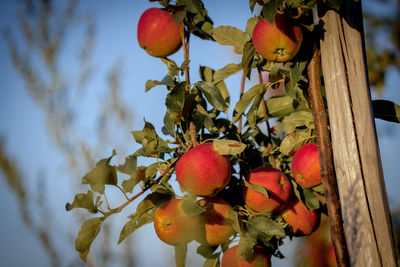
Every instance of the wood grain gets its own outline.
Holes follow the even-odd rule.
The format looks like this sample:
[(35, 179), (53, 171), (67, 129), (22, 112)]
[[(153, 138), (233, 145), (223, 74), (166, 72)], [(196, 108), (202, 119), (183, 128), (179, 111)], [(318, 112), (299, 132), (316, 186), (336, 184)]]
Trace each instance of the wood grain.
[[(362, 47), (362, 34), (337, 13), (329, 10), (323, 17), (324, 33), (321, 43), (321, 58), (330, 122), (333, 153), (338, 187), (342, 209), (342, 214), (347, 244), (349, 252), (351, 266), (395, 266), (391, 240), (391, 229), (386, 219), (390, 218), (387, 206), (387, 198), (384, 187), (381, 165), (377, 145), (375, 129), (371, 115), (370, 101)], [(383, 220), (378, 228), (377, 222), (374, 218)]]

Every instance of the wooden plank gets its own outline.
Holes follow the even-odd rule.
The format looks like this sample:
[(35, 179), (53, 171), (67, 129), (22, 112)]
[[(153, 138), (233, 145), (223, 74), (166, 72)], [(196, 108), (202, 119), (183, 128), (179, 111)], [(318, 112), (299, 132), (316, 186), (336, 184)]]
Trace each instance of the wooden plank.
[(328, 11), (322, 18), (324, 30), (323, 40), (321, 40), (321, 60), (328, 106), (331, 131), (332, 144), (338, 188), (341, 203), (343, 220), (347, 244), (349, 252), (351, 266), (358, 266), (362, 267), (367, 266), (375, 267), (382, 266), (377, 248), (371, 216), (370, 216), (366, 192), (363, 180), (355, 129), (353, 122), (353, 116), (351, 108), (351, 101), (346, 70), (340, 36), (343, 31), (339, 15), (333, 11)]
[(373, 117), (371, 105), (371, 101), (366, 68), (363, 38), (363, 32), (361, 2), (357, 1), (350, 1), (343, 13), (342, 22), (344, 35), (341, 38), (348, 79), (351, 103), (362, 170), (364, 183), (373, 226), (378, 248), (379, 255), (383, 266), (396, 266), (395, 258), (395, 253), (390, 214), (381, 161), (376, 133), (375, 123)]

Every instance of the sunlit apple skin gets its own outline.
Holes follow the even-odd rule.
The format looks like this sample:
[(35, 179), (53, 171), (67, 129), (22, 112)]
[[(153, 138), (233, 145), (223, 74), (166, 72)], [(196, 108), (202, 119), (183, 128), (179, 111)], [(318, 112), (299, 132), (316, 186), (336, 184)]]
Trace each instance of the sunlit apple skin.
[(299, 148), (295, 153), (292, 160), (292, 170), (293, 176), (297, 183), (303, 186), (303, 187), (310, 188), (321, 184), (320, 165), (318, 147), (317, 145), (312, 143), (308, 143)]
[(285, 62), (291, 60), (297, 53), (301, 47), (302, 39), (302, 31), (300, 26), (293, 24), (290, 20), (290, 18), (283, 14), (274, 14), (274, 23), (272, 24), (265, 19), (260, 20), (255, 27), (252, 34), (252, 41), (256, 51), (266, 59), (275, 62)]
[(228, 184), (231, 177), (231, 165), (227, 157), (221, 155), (213, 149), (212, 143), (204, 143), (191, 149), (182, 156), (178, 161), (175, 168), (177, 180), (183, 189), (188, 192), (198, 196), (207, 196), (211, 197), (216, 195), (220, 191)]
[(260, 167), (251, 171), (246, 177), (246, 181), (252, 184), (263, 186), (269, 190), (271, 195), (269, 198), (258, 192), (245, 186), (244, 185), (243, 192), (244, 200), (247, 205), (254, 210), (259, 212), (268, 213), (272, 213), (281, 211), (289, 200), (291, 191), (291, 185), (287, 177), (280, 171), (274, 168), (270, 167)]
[(258, 246), (254, 248), (254, 252), (252, 257), (248, 260), (243, 259), (236, 253), (237, 249), (237, 245), (233, 247), (232, 247), (225, 251), (222, 258), (221, 265), (223, 267), (256, 267), (254, 266), (261, 267), (270, 267), (271, 265), (270, 255), (261, 247)]
[(154, 218), (154, 225), (155, 231), (160, 240), (168, 244), (173, 245), (177, 245), (187, 243), (195, 239), (197, 235), (197, 230), (200, 226), (201, 221), (198, 216), (192, 216), (186, 215), (182, 209), (182, 204), (183, 200), (179, 199), (173, 199), (165, 203), (160, 206), (155, 213)]
[(229, 213), (233, 211), (232, 206), (226, 201), (221, 198), (215, 197), (200, 200), (201, 204), (206, 207), (206, 211), (204, 213), (202, 217), (202, 229), (199, 236), (196, 240), (203, 245), (214, 246), (225, 243), (235, 232), (233, 228), (227, 218), (228, 218)]
[(166, 11), (158, 8), (149, 8), (141, 16), (138, 23), (137, 32), (137, 37), (140, 47), (144, 49), (149, 55), (156, 57), (166, 57), (178, 51), (181, 46), (181, 35), (182, 25), (176, 23), (172, 15)]
[(320, 221), (320, 214), (315, 211), (309, 210), (302, 202), (295, 198), (292, 198), (289, 202), (281, 214), (284, 221), (288, 223), (292, 228), (294, 236), (302, 236), (311, 234), (317, 227)]

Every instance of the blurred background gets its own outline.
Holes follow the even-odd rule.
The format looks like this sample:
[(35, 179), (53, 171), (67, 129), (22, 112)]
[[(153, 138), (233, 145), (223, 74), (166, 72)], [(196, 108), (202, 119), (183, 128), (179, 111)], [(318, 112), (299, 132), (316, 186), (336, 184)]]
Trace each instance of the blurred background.
[[(148, 56), (139, 46), (136, 39), (136, 29), (139, 16), (149, 7), (158, 6), (158, 2), (140, 1), (71, 0), (67, 1), (35, 0), (3, 0), (0, 10), (0, 144), (0, 202), (2, 207), (0, 225), (0, 266), (85, 266), (74, 248), (74, 241), (83, 221), (91, 216), (87, 212), (78, 210), (66, 212), (65, 204), (72, 201), (75, 193), (87, 191), (88, 187), (81, 185), (81, 177), (94, 166), (99, 159), (109, 157), (114, 149), (118, 152), (111, 163), (122, 164), (125, 158), (139, 148), (129, 131), (142, 130), (145, 119), (153, 124), (159, 135), (165, 111), (164, 101), (167, 91), (163, 86), (156, 87), (145, 93), (145, 84), (148, 79), (161, 80), (168, 71), (159, 59)], [(363, 4), (368, 61), (373, 99), (385, 99), (400, 103), (400, 0), (364, 0)], [(103, 226), (89, 253), (87, 266), (174, 266), (173, 248), (158, 240), (151, 224), (143, 226), (117, 246), (120, 230), (127, 221), (127, 216), (135, 211), (134, 203), (122, 213), (112, 216)], [(400, 229), (400, 167), (398, 153), (400, 149), (400, 125), (376, 119), (377, 129), (388, 196), (395, 228)], [(200, 80), (198, 73), (199, 65), (219, 69), (229, 63), (239, 63), (241, 59), (230, 47), (223, 47), (214, 42), (201, 40), (193, 35), (190, 45), (191, 81)], [(244, 30), (251, 13), (247, 1), (203, 0), (215, 26), (230, 25)], [(305, 240), (297, 239), (292, 241), (286, 239), (282, 249), (285, 259), (273, 259), (273, 266), (313, 266), (303, 260), (307, 253), (298, 252)], [(231, 95), (231, 103), (235, 103), (239, 97), (240, 74), (228, 78), (226, 82)], [(195, 253), (195, 244), (189, 247), (188, 266), (202, 266), (204, 259)], [(121, 194), (113, 189), (107, 192), (111, 207), (115, 207), (123, 202)], [(180, 51), (171, 57), (179, 66), (183, 61), (183, 52)], [(141, 158), (137, 165), (147, 165), (146, 161)], [(256, 81), (249, 81), (246, 88)]]

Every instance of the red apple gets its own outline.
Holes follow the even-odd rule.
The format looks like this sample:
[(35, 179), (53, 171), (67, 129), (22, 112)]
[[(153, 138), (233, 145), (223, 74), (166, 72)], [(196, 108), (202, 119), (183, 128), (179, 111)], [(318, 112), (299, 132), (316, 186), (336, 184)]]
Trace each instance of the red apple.
[(137, 36), (140, 47), (144, 49), (149, 55), (156, 57), (166, 57), (178, 51), (182, 44), (181, 37), (182, 25), (177, 23), (176, 22), (171, 14), (164, 10), (157, 8), (149, 8), (141, 16), (138, 23), (137, 32)]
[(266, 252), (264, 248), (257, 246), (254, 248), (254, 252), (251, 258), (247, 260), (243, 259), (236, 253), (238, 245), (235, 246), (230, 248), (224, 252), (221, 263), (221, 267), (256, 267), (254, 266), (261, 267), (270, 267), (271, 265), (270, 255)]
[(327, 246), (326, 257), (326, 262), (328, 267), (337, 267), (337, 264), (335, 251), (332, 242), (330, 242), (328, 248)]
[(294, 178), (298, 184), (302, 185), (303, 187), (310, 188), (321, 184), (320, 165), (318, 147), (316, 144), (309, 143), (304, 145), (297, 150), (293, 157), (292, 162), (292, 171)]
[(156, 233), (160, 240), (166, 243), (171, 245), (175, 245), (187, 243), (195, 239), (197, 235), (198, 231), (195, 229), (199, 229), (201, 221), (199, 216), (190, 216), (184, 213), (182, 207), (183, 199), (173, 199), (165, 203), (160, 206), (155, 213), (154, 218), (154, 226)]
[(320, 220), (320, 215), (315, 211), (310, 210), (300, 201), (296, 198), (292, 198), (289, 202), (285, 208), (282, 212), (282, 217), (292, 228), (294, 235), (299, 236), (308, 235), (312, 233), (317, 227)]
[(232, 206), (226, 201), (221, 198), (216, 197), (199, 200), (201, 204), (206, 207), (206, 211), (203, 215), (202, 230), (199, 237), (196, 240), (202, 244), (210, 246), (214, 246), (225, 243), (235, 232), (230, 223), (227, 219), (228, 215), (232, 210)]
[(228, 184), (231, 177), (231, 165), (227, 157), (221, 155), (213, 149), (212, 143), (204, 143), (191, 149), (182, 156), (178, 161), (175, 168), (176, 172), (176, 176), (179, 183), (184, 190), (198, 196), (214, 196)]
[(252, 184), (258, 185), (267, 188), (270, 192), (270, 198), (256, 191), (245, 186), (243, 190), (243, 194), (245, 202), (249, 207), (256, 211), (260, 212), (269, 213), (278, 212), (283, 209), (290, 197), (291, 189), (291, 185), (289, 181), (285, 175), (280, 171), (274, 168), (270, 167), (260, 167), (251, 171), (246, 177), (246, 181)]
[(293, 24), (290, 18), (283, 14), (275, 14), (273, 24), (269, 23), (265, 18), (259, 21), (254, 28), (252, 35), (252, 41), (257, 52), (266, 59), (275, 62), (285, 62), (291, 60), (296, 55), (300, 48), (302, 41), (302, 31), (300, 26)]

